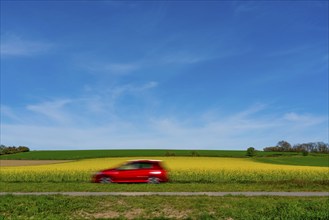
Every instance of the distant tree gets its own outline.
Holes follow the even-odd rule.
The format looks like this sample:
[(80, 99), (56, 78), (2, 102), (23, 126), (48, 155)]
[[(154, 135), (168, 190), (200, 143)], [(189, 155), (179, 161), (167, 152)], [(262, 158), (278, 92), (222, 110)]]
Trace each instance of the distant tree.
[(19, 146), (17, 149), (18, 152), (29, 152), (30, 150), (28, 147), (24, 146)]
[(283, 141), (279, 141), (277, 144), (277, 147), (281, 150), (279, 151), (288, 152), (292, 150), (292, 147), (290, 143), (286, 141), (282, 140)]
[(200, 155), (199, 154), (197, 151), (196, 151), (191, 151), (191, 156), (195, 157)]
[(262, 150), (266, 151), (283, 152), (287, 152), (292, 151), (292, 147), (290, 143), (286, 141), (282, 140), (283, 141), (279, 141), (276, 146), (271, 147), (267, 147)]
[(321, 153), (329, 153), (329, 145), (323, 142), (318, 142), (318, 151)]
[(279, 141), (277, 145), (278, 146), (271, 147), (267, 147), (263, 148), (264, 151), (281, 152), (299, 152), (299, 153), (303, 152), (320, 153), (329, 153), (329, 147), (328, 143), (320, 142), (313, 142), (298, 144), (291, 146), (291, 144), (285, 141)]
[(166, 151), (165, 156), (175, 156), (175, 153), (174, 152)]
[(0, 155), (4, 155), (6, 150), (6, 146), (4, 145), (0, 145)]
[(276, 146), (270, 146), (272, 147), (267, 147), (263, 148), (263, 151), (270, 152), (275, 152), (279, 151), (278, 147)]
[(17, 150), (15, 146), (11, 146), (7, 147), (7, 152), (6, 150), (7, 154), (13, 154), (17, 152)]
[(295, 144), (293, 147), (293, 151), (296, 152), (301, 152), (306, 151), (306, 146), (305, 148), (303, 144)]
[(0, 155), (11, 154), (13, 154), (23, 152), (27, 152), (31, 150), (28, 147), (24, 146), (14, 147), (16, 146), (10, 146), (0, 145)]
[(256, 155), (256, 153), (255, 148), (251, 147), (250, 147), (247, 149), (246, 156), (252, 157)]
[(293, 146), (293, 151), (298, 152), (303, 152), (305, 151), (315, 153), (329, 153), (329, 145), (323, 142), (311, 142), (307, 143), (297, 144)]

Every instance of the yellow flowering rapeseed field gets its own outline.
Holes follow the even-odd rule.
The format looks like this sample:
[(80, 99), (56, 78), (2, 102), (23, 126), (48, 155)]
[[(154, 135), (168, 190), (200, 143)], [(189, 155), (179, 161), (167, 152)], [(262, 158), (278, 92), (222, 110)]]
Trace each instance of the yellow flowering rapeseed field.
[[(241, 183), (246, 182), (283, 181), (288, 181), (292, 180), (297, 181), (329, 181), (328, 167), (295, 166), (287, 165), (280, 165), (256, 162), (249, 158), (230, 158), (208, 157), (153, 157), (141, 159), (152, 159), (163, 160), (164, 164), (169, 171), (171, 181), (185, 183), (210, 183), (233, 182)], [(1, 173), (0, 180), (4, 182), (89, 182), (92, 174), (103, 169), (114, 167), (129, 160), (140, 159), (142, 158), (121, 157), (119, 158), (107, 158), (87, 159), (76, 161), (54, 164), (29, 166), (11, 167), (1, 167)]]

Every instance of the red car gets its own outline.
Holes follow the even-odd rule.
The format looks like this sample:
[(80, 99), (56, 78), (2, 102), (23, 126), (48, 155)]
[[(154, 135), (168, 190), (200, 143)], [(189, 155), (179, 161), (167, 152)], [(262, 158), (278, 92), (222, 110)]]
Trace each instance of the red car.
[(131, 182), (140, 183), (151, 183), (155, 184), (168, 181), (167, 171), (164, 168), (161, 161), (157, 160), (136, 160), (134, 161), (130, 161), (123, 165), (119, 167), (110, 169), (103, 170), (95, 174), (92, 181), (98, 183), (133, 183)]

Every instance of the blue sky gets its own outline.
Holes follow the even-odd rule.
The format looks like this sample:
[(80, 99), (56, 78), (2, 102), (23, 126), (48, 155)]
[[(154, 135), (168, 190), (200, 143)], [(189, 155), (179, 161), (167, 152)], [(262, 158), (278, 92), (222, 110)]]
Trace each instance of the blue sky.
[(328, 142), (328, 1), (322, 1), (16, 1), (1, 1), (1, 143), (7, 145), (25, 145), (35, 150), (46, 149), (113, 149), (117, 148), (196, 149), (245, 149), (252, 146), (258, 149), (274, 145), (282, 139), (294, 144), (317, 141)]

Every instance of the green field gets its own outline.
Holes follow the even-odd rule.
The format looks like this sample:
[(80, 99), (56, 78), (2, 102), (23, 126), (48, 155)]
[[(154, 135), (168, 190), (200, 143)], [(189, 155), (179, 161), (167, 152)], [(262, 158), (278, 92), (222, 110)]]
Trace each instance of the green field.
[(309, 198), (289, 197), (254, 197), (232, 196), (220, 197), (198, 196), (138, 196), (134, 197), (116, 196), (74, 197), (55, 195), (57, 196), (8, 196), (1, 196), (0, 205), (0, 219), (108, 219), (209, 219), (242, 220), (261, 219), (311, 219), (324, 220), (329, 219), (329, 207), (328, 198), (314, 197)]
[[(67, 192), (71, 191), (86, 192), (216, 192), (224, 191), (228, 192), (241, 191), (300, 191), (329, 192), (329, 186), (328, 155), (322, 154), (312, 154), (305, 156), (295, 153), (259, 152), (256, 157), (248, 158), (245, 151), (159, 150), (88, 150), (84, 151), (33, 151), (25, 153), (1, 156), (0, 159), (37, 160), (74, 160), (69, 162), (53, 164), (15, 167), (5, 167), (1, 169), (0, 186), (1, 192)], [(0, 219), (223, 219), (227, 220), (248, 219), (329, 219), (329, 201), (327, 197), (277, 197), (273, 196), (255, 197), (231, 196), (219, 197), (197, 196), (139, 196), (135, 197), (115, 196), (77, 197), (55, 195), (43, 196), (15, 196), (7, 195), (0, 198)], [(171, 182), (163, 184), (96, 184), (90, 182), (91, 174), (99, 169), (112, 166), (117, 163), (136, 158), (151, 158), (164, 160), (170, 171)], [(169, 154), (174, 156), (164, 156)]]
[[(48, 151), (32, 151), (23, 153), (4, 155), (0, 155), (0, 160), (75, 160), (95, 158), (118, 157), (153, 157), (166, 156), (170, 157), (177, 156), (193, 156), (216, 157), (245, 158), (246, 158), (246, 151), (209, 150), (149, 150), (143, 149), (145, 150), (70, 150)], [(308, 156), (302, 156), (301, 153), (287, 152), (270, 152), (258, 151), (253, 160), (258, 162), (276, 164), (294, 165), (303, 166), (312, 166), (329, 167), (329, 154), (319, 154), (313, 153)]]
[(328, 154), (324, 154), (314, 155), (310, 156), (299, 156), (301, 155), (284, 157), (283, 156), (279, 157), (257, 157), (253, 158), (254, 160), (255, 161), (265, 163), (277, 164), (288, 165), (308, 166), (310, 166), (329, 167), (329, 156)]
[[(33, 151), (22, 153), (6, 155), (1, 155), (0, 159), (5, 160), (5, 159), (36, 160), (71, 160), (93, 158), (116, 157), (136, 157), (165, 156), (169, 154), (173, 154), (176, 156), (192, 156), (193, 152), (200, 156), (213, 157), (246, 157), (246, 151), (213, 150), (157, 150), (153, 149), (147, 150), (145, 149), (137, 150), (74, 150), (38, 151)], [(256, 156), (269, 157), (285, 156), (302, 155), (297, 153), (291, 152), (269, 152), (259, 151)]]

